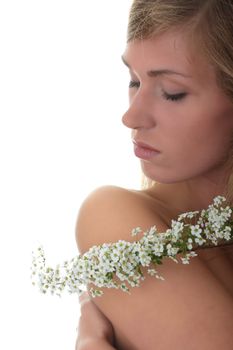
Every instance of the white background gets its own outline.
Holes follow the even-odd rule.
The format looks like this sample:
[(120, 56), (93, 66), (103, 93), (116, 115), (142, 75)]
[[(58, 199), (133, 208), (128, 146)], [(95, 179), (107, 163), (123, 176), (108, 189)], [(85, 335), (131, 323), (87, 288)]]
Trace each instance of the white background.
[(44, 246), (48, 261), (52, 265), (72, 257), (78, 253), (74, 236), (75, 223), (79, 207), (86, 196), (97, 187), (104, 185), (112, 185), (140, 189), (141, 172), (138, 160), (134, 157), (130, 137), (130, 130), (123, 126), (121, 118), (128, 105), (127, 87), (129, 78), (127, 70), (122, 63), (120, 57), (125, 48), (128, 13), (131, 1), (127, 0), (76, 1), (66, 0), (1, 0), (0, 5), (0, 187), (0, 241), (1, 325), (0, 348), (6, 350), (10, 349), (51, 350), (70, 350), (74, 349), (79, 312), (78, 295), (65, 295), (61, 298), (41, 294), (31, 285), (30, 276), (31, 253), (41, 242)]

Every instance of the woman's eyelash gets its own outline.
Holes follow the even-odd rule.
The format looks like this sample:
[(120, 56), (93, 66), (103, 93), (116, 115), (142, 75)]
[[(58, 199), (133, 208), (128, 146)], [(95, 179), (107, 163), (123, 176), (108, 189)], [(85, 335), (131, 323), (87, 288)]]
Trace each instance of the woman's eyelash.
[(129, 84), (129, 88), (137, 87), (138, 89), (140, 86), (140, 82), (135, 81), (131, 80)]
[(188, 94), (186, 93), (182, 93), (184, 92), (175, 94), (169, 94), (165, 92), (164, 91), (162, 95), (166, 100), (177, 101), (182, 99)]
[[(162, 96), (167, 100), (176, 101), (180, 100), (186, 96), (188, 94), (184, 92), (183, 92), (175, 94), (169, 94), (164, 91), (163, 90)], [(129, 88), (135, 88), (133, 87), (139, 88), (140, 86), (140, 82), (131, 80), (129, 84)]]

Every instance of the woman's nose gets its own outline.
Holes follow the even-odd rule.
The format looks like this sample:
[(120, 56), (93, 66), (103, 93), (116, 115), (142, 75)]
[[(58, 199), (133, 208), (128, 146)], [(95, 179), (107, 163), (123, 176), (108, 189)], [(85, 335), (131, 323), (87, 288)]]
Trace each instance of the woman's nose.
[(155, 122), (153, 114), (153, 109), (148, 99), (144, 98), (138, 94), (139, 95), (135, 95), (129, 106), (128, 110), (123, 114), (122, 119), (122, 123), (127, 127), (133, 129), (146, 128), (150, 128), (154, 126)]

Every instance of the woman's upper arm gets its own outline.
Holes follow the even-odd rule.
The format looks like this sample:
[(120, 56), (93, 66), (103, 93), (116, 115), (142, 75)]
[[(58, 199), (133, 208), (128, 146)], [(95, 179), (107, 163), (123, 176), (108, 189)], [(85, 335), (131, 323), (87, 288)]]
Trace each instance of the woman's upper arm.
[[(145, 231), (156, 224), (159, 231), (162, 227), (159, 218), (156, 218), (156, 214), (149, 211), (146, 204), (145, 200), (142, 200), (142, 196), (127, 190), (115, 187), (106, 186), (98, 189), (91, 193), (83, 203), (80, 208), (77, 220), (76, 229), (76, 238), (79, 251), (82, 254), (94, 245), (98, 245), (105, 243), (115, 242), (119, 240), (134, 241), (140, 238), (131, 236), (132, 229), (139, 226)], [(140, 291), (136, 288), (131, 289), (132, 295), (119, 290), (105, 288), (101, 288), (104, 293), (101, 297), (94, 298), (93, 301), (110, 321), (117, 332), (118, 339), (124, 339), (125, 348), (134, 348), (127, 338), (134, 337), (136, 342), (140, 340), (134, 335), (135, 321), (139, 328), (141, 323), (138, 322), (142, 314), (142, 306), (139, 301), (140, 298), (145, 301), (148, 297), (146, 288), (140, 288)], [(123, 335), (121, 330), (125, 330), (127, 336)], [(147, 308), (151, 309), (151, 305), (148, 303)], [(88, 291), (94, 285), (88, 286)], [(138, 331), (138, 337), (141, 338), (140, 333)]]
[(119, 187), (111, 186), (105, 186), (96, 189), (85, 199), (80, 208), (77, 219), (75, 233), (76, 231), (76, 240), (79, 251), (82, 254), (86, 252), (91, 246), (106, 243), (115, 242), (121, 239), (133, 242), (136, 238), (131, 236), (132, 229), (139, 226), (144, 230), (155, 224), (155, 220), (154, 215), (150, 215), (146, 210), (144, 203), (140, 197), (131, 191)]
[(111, 221), (112, 214), (110, 209), (108, 208), (113, 206), (113, 200), (111, 195), (114, 189), (107, 187), (100, 187), (89, 194), (82, 204), (79, 210), (75, 229), (76, 239), (78, 249), (81, 254), (85, 253), (91, 246), (100, 244), (104, 243), (106, 237), (106, 233), (109, 229), (109, 225)]

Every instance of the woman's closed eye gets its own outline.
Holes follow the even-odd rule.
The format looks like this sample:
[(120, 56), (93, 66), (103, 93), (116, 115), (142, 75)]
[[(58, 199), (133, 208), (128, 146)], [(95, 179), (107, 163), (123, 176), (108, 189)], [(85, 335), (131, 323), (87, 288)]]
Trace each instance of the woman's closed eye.
[(163, 90), (162, 96), (167, 100), (175, 101), (179, 101), (183, 99), (187, 94), (188, 93), (183, 92), (175, 94), (169, 94), (164, 91)]
[(132, 80), (131, 80), (129, 84), (129, 88), (135, 88), (133, 87), (139, 88), (140, 86), (140, 82)]
[[(164, 91), (162, 91), (162, 95), (164, 99), (172, 101), (179, 101), (183, 99), (187, 94), (188, 93), (182, 92), (174, 94), (170, 94)], [(132, 80), (131, 80), (129, 84), (129, 88), (139, 88), (140, 86), (140, 82)]]

